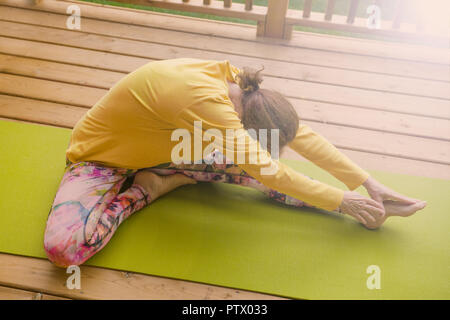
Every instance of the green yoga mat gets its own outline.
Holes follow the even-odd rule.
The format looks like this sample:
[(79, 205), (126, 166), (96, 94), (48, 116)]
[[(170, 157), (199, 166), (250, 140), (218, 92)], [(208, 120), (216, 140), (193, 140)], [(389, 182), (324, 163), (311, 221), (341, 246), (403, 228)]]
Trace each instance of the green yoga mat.
[[(86, 264), (187, 280), (296, 298), (315, 299), (450, 299), (450, 257), (449, 237), (450, 217), (450, 181), (374, 171), (370, 171), (375, 178), (401, 193), (429, 201), (426, 208), (410, 218), (391, 218), (377, 231), (366, 230), (349, 217), (308, 208), (301, 209), (288, 207), (267, 199), (257, 191), (238, 186), (208, 183), (185, 186), (158, 200), (123, 223), (107, 246)], [(46, 258), (43, 248), (43, 234), (48, 213), (64, 169), (64, 154), (71, 130), (0, 120), (0, 252)], [(329, 174), (309, 163), (285, 161), (290, 165), (314, 178), (342, 188), (346, 188)], [(367, 268), (372, 265), (379, 266), (380, 289), (367, 289)]]

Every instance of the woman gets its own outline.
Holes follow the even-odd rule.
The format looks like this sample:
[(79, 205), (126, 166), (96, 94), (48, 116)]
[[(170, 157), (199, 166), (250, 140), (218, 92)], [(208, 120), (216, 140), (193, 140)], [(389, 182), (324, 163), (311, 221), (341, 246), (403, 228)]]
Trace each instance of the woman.
[[(259, 88), (262, 78), (261, 74), (248, 68), (239, 69), (228, 62), (183, 58), (148, 63), (123, 78), (81, 118), (73, 130), (69, 147), (66, 153), (67, 167), (48, 218), (43, 245), (50, 260), (61, 267), (81, 264), (104, 247), (122, 221), (168, 192), (184, 184), (194, 184), (199, 181), (232, 183), (256, 188), (275, 200), (289, 205), (300, 206), (306, 205), (348, 214), (370, 229), (379, 227), (387, 217), (394, 215), (407, 216), (426, 206), (424, 202), (401, 195), (377, 182), (321, 136), (299, 122), (296, 112), (287, 99), (277, 92)], [(365, 197), (355, 192), (344, 191), (312, 179), (271, 158), (270, 150), (282, 149), (286, 145), (338, 178), (352, 191), (363, 184), (372, 198)], [(180, 142), (172, 137), (176, 129), (195, 134), (200, 122), (204, 141), (211, 139), (207, 148), (200, 139), (200, 149), (184, 149), (181, 156), (183, 161), (173, 160)], [(265, 137), (260, 129), (268, 129), (269, 136)], [(230, 129), (234, 136), (228, 137)]]

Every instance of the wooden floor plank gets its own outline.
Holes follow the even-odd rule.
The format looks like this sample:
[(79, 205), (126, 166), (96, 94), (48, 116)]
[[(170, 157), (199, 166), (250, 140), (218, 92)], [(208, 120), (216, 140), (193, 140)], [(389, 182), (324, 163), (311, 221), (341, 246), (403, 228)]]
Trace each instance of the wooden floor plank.
[(293, 38), (289, 41), (283, 39), (265, 38), (257, 38), (255, 26), (211, 20), (144, 11), (127, 8), (120, 8), (93, 3), (88, 3), (77, 1), (43, 1), (39, 6), (31, 6), (27, 0), (1, 0), (0, 3), (10, 6), (22, 7), (49, 12), (64, 13), (68, 5), (75, 3), (82, 8), (84, 17), (94, 17), (98, 19), (113, 21), (120, 21), (124, 23), (177, 31), (181, 30), (200, 35), (207, 35), (217, 37), (244, 40), (248, 42), (261, 42), (274, 45), (281, 45), (348, 53), (396, 59), (404, 59), (429, 62), (441, 64), (448, 64), (450, 59), (445, 50), (402, 43), (391, 43), (362, 39), (294, 31)]
[(118, 54), (77, 48), (56, 44), (43, 43), (43, 42), (18, 39), (12, 38), (8, 38), (0, 36), (0, 52), (5, 54), (16, 55), (24, 57), (36, 58), (63, 63), (103, 69), (111, 71), (127, 73), (137, 68), (152, 60), (149, 58), (134, 57)]
[[(426, 118), (413, 115), (400, 115), (381, 111), (350, 107), (346, 106), (308, 101), (294, 98), (290, 100), (300, 115), (301, 119), (324, 123), (329, 123), (381, 131), (446, 140), (450, 140), (450, 120), (431, 118)], [(115, 72), (48, 61), (0, 54), (0, 71), (10, 74), (37, 78), (108, 89), (127, 73)], [(88, 59), (91, 56), (83, 56)]]
[[(369, 170), (373, 170), (417, 176), (449, 180), (450, 178), (450, 166), (446, 165), (395, 157), (358, 151), (341, 148), (337, 148), (362, 168)], [(284, 153), (279, 157), (299, 161), (308, 161), (296, 153), (292, 149), (286, 148)]]
[(86, 113), (88, 109), (79, 107), (43, 101), (0, 94), (0, 116), (6, 118), (33, 122), (67, 128), (73, 128), (77, 121)]
[[(380, 109), (417, 114), (427, 114), (437, 117), (450, 118), (449, 100), (420, 97), (341, 86), (315, 83), (272, 77), (266, 77), (264, 86), (275, 89), (290, 97), (305, 99), (322, 102), (327, 102), (376, 109)], [(75, 32), (41, 27), (35, 27), (7, 22), (0, 22), (0, 34), (15, 34), (21, 37), (38, 40), (40, 38), (39, 33), (49, 41), (56, 43), (86, 48), (135, 56), (153, 58), (149, 52), (156, 52), (166, 58), (186, 57), (184, 53), (180, 55), (179, 48), (175, 49), (165, 46), (146, 43), (132, 40), (120, 39), (95, 35), (81, 35)], [(427, 104), (427, 108), (422, 107)]]
[(26, 290), (41, 292), (47, 294), (76, 299), (152, 299), (156, 300), (169, 299), (190, 299), (197, 300), (220, 299), (234, 300), (247, 299), (252, 300), (256, 299), (261, 300), (283, 299), (283, 298), (259, 293), (179, 280), (119, 271), (82, 265), (80, 269), (81, 279), (81, 289), (67, 289), (66, 284), (68, 275), (65, 269), (56, 267), (47, 260), (0, 253), (0, 285)]
[[(271, 60), (268, 64), (264, 59), (232, 55), (227, 59), (231, 59), (238, 65), (258, 65), (266, 63), (265, 74), (280, 77), (322, 83), (335, 84), (391, 92), (404, 93), (431, 97), (450, 98), (450, 83), (438, 81), (431, 83), (425, 80), (370, 73), (362, 73), (356, 71), (291, 63)], [(227, 56), (219, 50), (223, 50), (222, 40), (209, 37), (201, 38), (197, 35), (195, 41), (192, 34), (155, 29), (84, 18), (82, 31), (88, 33), (119, 37), (150, 42), (154, 42), (171, 46), (187, 47), (199, 49), (198, 43), (204, 44), (202, 50), (219, 51), (221, 54), (210, 58), (223, 59)], [(7, 7), (0, 11), (0, 19), (9, 20), (13, 17), (13, 21), (23, 23), (34, 24), (61, 29), (65, 29), (66, 15), (41, 12)], [(162, 57), (154, 57), (159, 59)]]
[(298, 47), (303, 47), (322, 50), (326, 49), (338, 52), (345, 52), (355, 54), (373, 56), (386, 59), (392, 59), (414, 61), (419, 61), (446, 65), (450, 64), (450, 59), (448, 52), (449, 47), (445, 48), (436, 48), (427, 46), (405, 43), (379, 41), (360, 38), (355, 38), (307, 32), (294, 32), (291, 40), (290, 45)]
[[(0, 72), (15, 75), (21, 75), (41, 79), (70, 83), (103, 89), (109, 89), (118, 81), (128, 73), (98, 69), (62, 63), (58, 63), (44, 60), (13, 56), (0, 53)], [(150, 62), (146, 59), (145, 63)]]
[(408, 159), (425, 161), (446, 164), (450, 164), (450, 142), (393, 134), (384, 132), (376, 132), (369, 130), (344, 127), (335, 125), (304, 121), (304, 123), (309, 125), (316, 131), (324, 136), (337, 147), (348, 149), (398, 157)]
[(448, 141), (450, 138), (450, 120), (425, 117), (416, 115), (402, 114), (385, 111), (351, 107), (343, 105), (308, 101), (299, 99), (289, 99), (299, 115), (300, 119), (325, 124), (331, 124), (351, 127), (413, 136), (443, 140)]
[(1, 286), (0, 287), (0, 300), (67, 300), (67, 298), (60, 297), (51, 295), (43, 294), (39, 292), (28, 291), (19, 289)]
[(19, 96), (23, 96), (47, 101), (60, 103), (89, 108), (93, 106), (107, 91), (107, 90), (59, 82), (19, 76), (4, 73), (0, 75), (0, 93)]
[(317, 84), (295, 80), (266, 77), (264, 81), (264, 86), (278, 91), (289, 97), (327, 103), (335, 103), (345, 105), (377, 110), (386, 110), (419, 115), (439, 117), (446, 119), (450, 119), (450, 101), (439, 99), (420, 97), (416, 97), (392, 93), (380, 92), (362, 89), (324, 84)]

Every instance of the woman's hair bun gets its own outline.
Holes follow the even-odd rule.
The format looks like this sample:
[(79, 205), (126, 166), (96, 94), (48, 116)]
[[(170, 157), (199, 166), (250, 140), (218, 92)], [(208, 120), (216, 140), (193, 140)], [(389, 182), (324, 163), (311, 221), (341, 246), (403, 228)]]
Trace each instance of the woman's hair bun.
[(237, 76), (239, 80), (238, 83), (240, 87), (244, 92), (245, 93), (250, 93), (255, 91), (259, 89), (259, 84), (263, 81), (263, 77), (261, 73), (260, 72), (264, 70), (264, 66), (261, 66), (263, 67), (259, 70), (254, 69), (249, 67), (245, 67), (239, 72)]

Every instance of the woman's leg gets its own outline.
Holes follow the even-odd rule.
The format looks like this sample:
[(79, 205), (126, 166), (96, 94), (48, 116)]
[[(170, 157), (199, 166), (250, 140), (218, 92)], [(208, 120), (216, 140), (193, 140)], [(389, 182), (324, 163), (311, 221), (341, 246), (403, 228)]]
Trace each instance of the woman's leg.
[(177, 173), (180, 173), (201, 182), (220, 182), (234, 184), (253, 188), (262, 192), (270, 198), (278, 202), (293, 206), (300, 207), (306, 206), (311, 207), (315, 207), (297, 199), (289, 196), (267, 187), (249, 175), (239, 167), (226, 160), (224, 156), (219, 152), (215, 151), (207, 158), (209, 164), (186, 164), (177, 165), (170, 163), (147, 169), (159, 175), (169, 175)]
[(54, 200), (48, 219), (44, 237), (44, 247), (50, 260), (58, 266), (66, 267), (70, 265), (80, 265), (106, 245), (120, 224), (133, 213), (147, 205), (151, 200), (149, 194), (141, 186), (134, 184), (124, 192), (118, 193), (128, 176), (134, 175), (137, 170), (104, 167), (94, 163), (86, 162), (72, 164), (67, 167)]
[[(133, 213), (141, 209), (160, 196), (182, 185), (197, 182), (183, 175), (173, 175), (169, 177), (162, 177), (150, 172), (118, 168), (105, 167), (88, 161), (75, 164), (68, 164), (48, 218), (44, 239), (44, 247), (50, 260), (59, 266), (79, 265), (86, 261), (106, 245), (120, 224)], [(122, 193), (119, 193), (128, 177), (134, 180), (131, 186)]]

